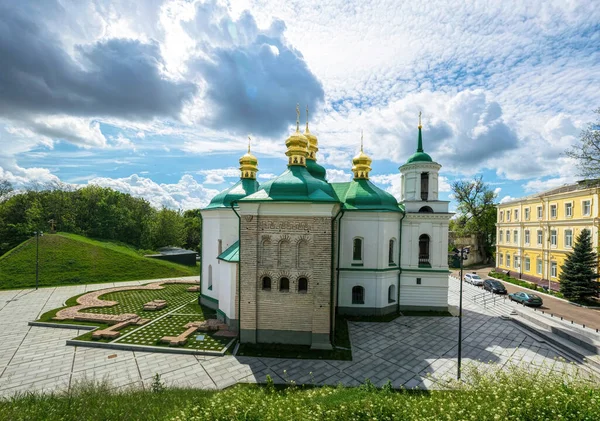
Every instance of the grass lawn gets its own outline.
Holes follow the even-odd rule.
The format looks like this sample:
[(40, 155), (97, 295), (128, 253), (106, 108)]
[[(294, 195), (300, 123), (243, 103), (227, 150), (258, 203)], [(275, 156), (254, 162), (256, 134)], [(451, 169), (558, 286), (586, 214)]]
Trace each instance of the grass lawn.
[[(198, 267), (190, 267), (169, 262), (146, 258), (137, 253), (132, 247), (105, 241), (94, 240), (77, 235), (60, 233), (45, 235), (39, 239), (39, 283), (41, 287), (126, 281), (198, 275)], [(31, 238), (0, 257), (0, 289), (26, 288), (35, 286), (36, 240)]]
[(71, 392), (47, 394), (27, 393), (0, 400), (0, 419), (13, 421), (30, 420), (160, 420), (183, 421), (226, 420), (300, 420), (304, 421), (339, 420), (416, 420), (423, 421), (446, 420), (501, 420), (505, 421), (538, 420), (600, 420), (600, 393), (597, 380), (581, 377), (567, 377), (565, 373), (552, 371), (527, 371), (525, 367), (498, 367), (485, 373), (465, 370), (470, 380), (466, 383), (452, 381), (445, 386), (449, 390), (428, 392), (400, 390), (395, 391), (388, 387), (377, 388), (367, 381), (358, 388), (336, 387), (297, 387), (277, 388), (273, 386), (238, 385), (223, 391), (208, 391), (166, 388), (159, 377), (147, 390), (136, 389), (114, 390), (108, 384), (80, 383), (73, 386)]

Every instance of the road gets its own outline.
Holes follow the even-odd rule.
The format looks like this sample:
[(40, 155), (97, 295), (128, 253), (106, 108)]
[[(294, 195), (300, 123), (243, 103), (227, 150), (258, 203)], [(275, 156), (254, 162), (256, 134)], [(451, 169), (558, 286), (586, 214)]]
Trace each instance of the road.
[[(594, 329), (600, 329), (600, 308), (588, 308), (580, 307), (562, 300), (538, 294), (543, 300), (543, 306), (539, 309), (578, 324)], [(475, 272), (484, 279), (488, 278), (488, 274), (492, 267), (473, 270), (463, 270), (463, 274)], [(509, 293), (521, 291), (528, 292), (528, 290), (510, 283), (502, 281)], [(459, 278), (459, 270), (451, 270), (454, 277)]]

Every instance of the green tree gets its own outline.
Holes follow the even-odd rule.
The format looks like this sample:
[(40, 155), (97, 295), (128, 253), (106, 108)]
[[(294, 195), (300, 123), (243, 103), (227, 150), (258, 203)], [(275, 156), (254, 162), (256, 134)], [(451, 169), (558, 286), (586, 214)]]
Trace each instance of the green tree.
[(581, 134), (579, 140), (572, 148), (566, 151), (566, 156), (576, 159), (579, 165), (577, 165), (579, 175), (588, 178), (600, 178), (600, 108), (593, 111), (596, 115), (596, 123), (590, 123), (586, 129)]
[(567, 258), (561, 267), (560, 284), (560, 288), (561, 292), (567, 299), (577, 301), (597, 294), (600, 290), (600, 284), (597, 280), (600, 275), (597, 274), (597, 256), (592, 246), (590, 230), (584, 229), (577, 238), (573, 248), (573, 252), (567, 254)]
[(454, 181), (451, 186), (454, 198), (458, 202), (457, 213), (457, 217), (452, 224), (452, 228), (456, 231), (457, 235), (462, 236), (475, 235), (480, 250), (482, 250), (482, 258), (488, 259), (493, 257), (494, 247), (496, 240), (496, 224), (497, 210), (495, 203), (497, 195), (483, 180), (481, 176), (471, 181), (462, 180)]
[(156, 216), (152, 222), (152, 228), (151, 232), (152, 238), (152, 248), (155, 249), (166, 246), (182, 246), (184, 242), (184, 226), (183, 219), (178, 211), (177, 211), (164, 208), (156, 214)]
[(0, 180), (0, 201), (11, 192), (13, 191), (13, 187), (11, 183), (7, 180), (2, 179), (4, 180)]
[(187, 249), (194, 250), (200, 253), (201, 233), (201, 224), (200, 209), (195, 209), (193, 210), (188, 210), (183, 213), (184, 221), (184, 230), (185, 230), (183, 247)]

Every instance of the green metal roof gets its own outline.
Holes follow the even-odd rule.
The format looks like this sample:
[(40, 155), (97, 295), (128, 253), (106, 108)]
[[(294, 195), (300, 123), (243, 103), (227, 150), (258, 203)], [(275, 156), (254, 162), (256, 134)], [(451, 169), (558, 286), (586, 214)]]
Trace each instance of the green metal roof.
[(326, 181), (326, 169), (315, 161), (316, 160), (311, 159), (307, 159), (306, 162), (306, 166), (309, 173), (314, 177), (323, 181)]
[(432, 158), (428, 154), (424, 152), (422, 138), (422, 130), (419, 124), (418, 133), (418, 142), (417, 151), (407, 160), (407, 164), (415, 162), (433, 162)]
[(368, 180), (364, 179), (359, 179), (351, 182), (343, 183), (333, 183), (331, 184), (341, 202), (343, 202), (343, 210), (349, 210), (378, 211), (404, 212), (404, 208), (399, 204), (394, 196), (381, 189)]
[(310, 174), (306, 167), (294, 165), (289, 167), (283, 174), (263, 184), (257, 192), (241, 199), (242, 202), (286, 201), (303, 202), (326, 202), (335, 203), (339, 202), (333, 189), (330, 184)]
[(238, 263), (239, 261), (239, 240), (238, 240), (218, 256), (217, 259), (228, 262), (233, 263)]
[(231, 203), (256, 192), (259, 188), (259, 183), (253, 179), (241, 179), (240, 181), (230, 188), (221, 192), (214, 197), (205, 209), (209, 209), (230, 207)]

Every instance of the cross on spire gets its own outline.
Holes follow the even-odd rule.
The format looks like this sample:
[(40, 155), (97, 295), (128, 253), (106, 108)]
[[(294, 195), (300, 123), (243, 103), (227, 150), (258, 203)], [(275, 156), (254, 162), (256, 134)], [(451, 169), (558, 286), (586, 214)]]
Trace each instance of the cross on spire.
[(363, 152), (363, 136), (364, 134), (362, 128), (361, 131), (361, 147), (360, 151)]
[(299, 104), (298, 102), (296, 107), (297, 121), (297, 127), (296, 131), (299, 132), (299, 127), (300, 115), (300, 111)]
[(250, 153), (250, 151), (251, 137), (252, 136), (248, 135), (248, 153)]

